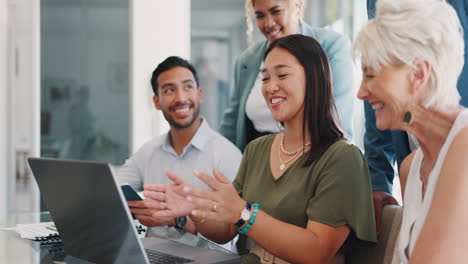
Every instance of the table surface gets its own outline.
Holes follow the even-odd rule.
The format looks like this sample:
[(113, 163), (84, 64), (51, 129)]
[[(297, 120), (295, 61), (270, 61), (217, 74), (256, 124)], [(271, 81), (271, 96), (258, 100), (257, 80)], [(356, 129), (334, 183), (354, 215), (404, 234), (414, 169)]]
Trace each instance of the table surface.
[[(51, 263), (59, 264), (72, 263), (89, 263), (89, 262), (75, 258), (66, 254), (62, 249), (61, 244), (49, 245), (40, 245), (40, 243), (26, 239), (22, 239), (16, 232), (0, 230), (0, 263), (44, 264)], [(228, 253), (231, 252), (218, 245), (201, 237), (178, 230), (172, 227), (150, 228), (149, 235), (168, 239), (196, 247), (213, 249)], [(27, 213), (10, 215), (3, 219), (0, 219), (0, 229), (10, 227), (14, 227), (18, 224), (23, 224), (45, 222), (51, 221), (50, 215), (46, 211), (41, 213)]]

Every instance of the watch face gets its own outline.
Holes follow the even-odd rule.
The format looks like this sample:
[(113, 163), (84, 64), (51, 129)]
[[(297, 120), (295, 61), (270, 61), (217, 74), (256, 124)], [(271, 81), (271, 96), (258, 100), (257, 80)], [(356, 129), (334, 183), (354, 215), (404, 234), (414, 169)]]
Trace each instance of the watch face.
[(249, 220), (251, 213), (249, 210), (245, 209), (244, 209), (241, 214), (241, 218), (244, 220)]
[(188, 219), (184, 216), (180, 217), (177, 217), (176, 220), (176, 226), (181, 229), (183, 229), (186, 224), (187, 220)]

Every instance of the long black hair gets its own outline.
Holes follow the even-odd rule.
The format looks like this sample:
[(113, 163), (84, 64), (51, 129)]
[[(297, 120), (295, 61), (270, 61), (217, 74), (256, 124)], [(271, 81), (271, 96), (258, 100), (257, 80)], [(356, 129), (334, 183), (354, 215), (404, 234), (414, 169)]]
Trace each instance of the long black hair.
[(312, 162), (320, 157), (327, 148), (339, 139), (343, 137), (343, 133), (336, 123), (333, 116), (333, 112), (337, 112), (333, 96), (332, 87), (332, 78), (328, 59), (324, 51), (318, 42), (314, 38), (298, 34), (294, 34), (276, 40), (271, 43), (267, 49), (264, 56), (264, 60), (273, 49), (278, 48), (285, 49), (297, 59), (304, 69), (306, 80), (306, 88), (304, 101), (303, 132), (303, 142), (306, 143), (306, 131), (309, 131), (311, 138), (311, 148), (308, 156), (303, 166), (309, 166)]

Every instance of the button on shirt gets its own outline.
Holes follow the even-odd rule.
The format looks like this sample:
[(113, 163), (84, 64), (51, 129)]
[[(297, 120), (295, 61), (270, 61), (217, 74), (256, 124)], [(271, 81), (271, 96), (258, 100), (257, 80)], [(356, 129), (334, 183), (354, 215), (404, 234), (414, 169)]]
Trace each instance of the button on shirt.
[(169, 170), (184, 178), (193, 185), (200, 188), (206, 189), (210, 188), (194, 176), (193, 171), (196, 170), (212, 175), (213, 168), (216, 168), (232, 182), (236, 175), (241, 161), (242, 155), (238, 148), (225, 138), (218, 133), (211, 129), (206, 120), (203, 120), (201, 125), (190, 142), (183, 150), (182, 154), (178, 155), (170, 144), (170, 136), (169, 132), (148, 142), (135, 153), (131, 158), (127, 160), (124, 166), (118, 170), (117, 179), (118, 183), (127, 183), (138, 191), (143, 190), (143, 184), (162, 184), (171, 182), (166, 176), (165, 171)]

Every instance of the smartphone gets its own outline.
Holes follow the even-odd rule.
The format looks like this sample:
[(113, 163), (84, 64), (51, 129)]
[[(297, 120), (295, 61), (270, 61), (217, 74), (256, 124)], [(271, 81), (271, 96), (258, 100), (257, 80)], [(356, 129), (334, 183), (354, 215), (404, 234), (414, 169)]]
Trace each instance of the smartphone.
[(143, 200), (141, 197), (130, 185), (126, 184), (122, 184), (119, 186), (121, 186), (123, 193), (127, 201), (132, 201)]

